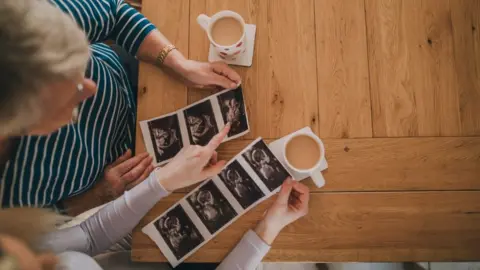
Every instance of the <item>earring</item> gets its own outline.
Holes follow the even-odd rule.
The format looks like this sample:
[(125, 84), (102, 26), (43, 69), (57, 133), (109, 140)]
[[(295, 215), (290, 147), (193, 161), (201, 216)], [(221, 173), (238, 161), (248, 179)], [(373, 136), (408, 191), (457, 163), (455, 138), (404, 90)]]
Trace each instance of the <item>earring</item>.
[(84, 91), (84, 87), (83, 84), (77, 84), (76, 89), (77, 87), (77, 91), (82, 93)]
[(78, 119), (79, 109), (77, 105), (72, 111), (72, 116), (71, 121), (73, 124), (77, 123)]

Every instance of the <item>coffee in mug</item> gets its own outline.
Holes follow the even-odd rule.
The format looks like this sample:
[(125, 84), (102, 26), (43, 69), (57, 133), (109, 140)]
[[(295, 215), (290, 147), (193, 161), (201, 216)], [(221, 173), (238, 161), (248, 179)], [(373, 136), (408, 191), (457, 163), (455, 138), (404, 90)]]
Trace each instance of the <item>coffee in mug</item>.
[(297, 174), (305, 174), (311, 177), (317, 187), (322, 187), (326, 184), (321, 171), (322, 160), (324, 159), (325, 151), (322, 141), (314, 133), (308, 132), (301, 132), (303, 133), (298, 133), (291, 136), (285, 141), (283, 150), (283, 157), (291, 171)]
[(242, 38), (244, 31), (242, 24), (236, 19), (232, 17), (223, 17), (214, 22), (211, 32), (212, 38), (216, 43), (222, 46), (229, 46), (238, 42)]
[(320, 148), (318, 144), (314, 139), (309, 136), (305, 135), (300, 135), (292, 138), (288, 143), (285, 150), (286, 157), (288, 161), (291, 165), (297, 169), (302, 170), (308, 170), (316, 166), (319, 161), (321, 157), (321, 153)]
[(246, 38), (245, 21), (238, 13), (227, 10), (216, 13), (211, 18), (204, 14), (200, 14), (197, 18), (197, 22), (206, 32), (209, 40), (212, 45), (213, 49), (221, 59), (228, 60), (235, 60), (245, 54), (247, 48), (246, 45)]

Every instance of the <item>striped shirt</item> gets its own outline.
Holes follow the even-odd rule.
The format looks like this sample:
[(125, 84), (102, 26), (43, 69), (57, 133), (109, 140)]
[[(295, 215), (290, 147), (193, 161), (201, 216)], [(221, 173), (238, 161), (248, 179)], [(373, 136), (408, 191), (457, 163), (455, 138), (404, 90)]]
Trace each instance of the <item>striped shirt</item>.
[(71, 197), (86, 191), (101, 177), (105, 166), (111, 163), (129, 148), (133, 146), (136, 115), (136, 106), (132, 87), (116, 53), (107, 46), (99, 43), (108, 39), (113, 40), (134, 56), (144, 39), (155, 28), (146, 18), (121, 0), (51, 0), (52, 4), (71, 16), (84, 31), (90, 40), (91, 56), (86, 75), (99, 85), (96, 95), (84, 101), (80, 106), (78, 122), (64, 127), (48, 136), (28, 136), (20, 138), (18, 146), (10, 158), (0, 170), (1, 177), (0, 194), (0, 201), (3, 207), (26, 206), (48, 207), (56, 204), (63, 199)]

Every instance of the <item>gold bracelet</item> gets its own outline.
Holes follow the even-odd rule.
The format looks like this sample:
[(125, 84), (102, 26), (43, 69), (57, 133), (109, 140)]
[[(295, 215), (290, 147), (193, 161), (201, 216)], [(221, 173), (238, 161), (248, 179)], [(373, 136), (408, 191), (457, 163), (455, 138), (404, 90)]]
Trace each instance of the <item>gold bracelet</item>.
[(165, 46), (159, 54), (156, 59), (156, 61), (157, 65), (162, 66), (164, 63), (165, 59), (171, 51), (177, 49), (174, 45), (170, 44), (170, 45)]

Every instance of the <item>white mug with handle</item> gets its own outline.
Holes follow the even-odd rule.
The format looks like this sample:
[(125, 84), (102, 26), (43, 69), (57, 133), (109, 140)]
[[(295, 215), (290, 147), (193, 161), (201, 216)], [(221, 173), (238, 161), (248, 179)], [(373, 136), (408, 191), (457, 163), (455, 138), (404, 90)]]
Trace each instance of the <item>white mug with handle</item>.
[[(206, 31), (208, 38), (210, 42), (213, 46), (216, 52), (221, 59), (228, 60), (234, 60), (244, 54), (246, 50), (246, 31), (245, 22), (243, 18), (237, 13), (229, 10), (225, 10), (217, 13), (210, 17), (204, 14), (200, 14), (197, 18), (197, 23)], [(243, 31), (241, 38), (233, 44), (227, 46), (216, 43), (212, 36), (212, 28), (215, 23), (222, 18), (232, 18), (236, 20), (241, 24)]]
[[(322, 167), (322, 162), (325, 158), (325, 149), (323, 144), (321, 140), (314, 133), (308, 132), (304, 132), (293, 135), (285, 141), (284, 146), (283, 157), (289, 168), (295, 173), (309, 175), (312, 179), (315, 184), (318, 188), (325, 186), (325, 180), (323, 176), (321, 171)], [(320, 155), (318, 160), (315, 165), (308, 169), (299, 169), (294, 167), (288, 160), (286, 152), (287, 146), (291, 140), (299, 136), (307, 136), (314, 140), (318, 145), (320, 151)]]

